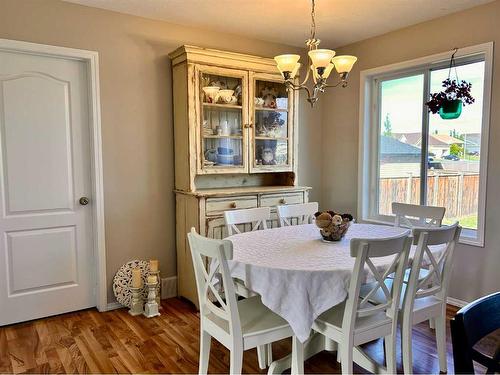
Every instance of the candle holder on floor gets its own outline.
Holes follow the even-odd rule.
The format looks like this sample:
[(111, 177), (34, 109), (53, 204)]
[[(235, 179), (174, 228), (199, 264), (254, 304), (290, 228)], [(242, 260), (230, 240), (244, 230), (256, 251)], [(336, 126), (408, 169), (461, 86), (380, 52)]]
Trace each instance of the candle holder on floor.
[(157, 283), (156, 292), (156, 300), (159, 309), (162, 309), (161, 302), (161, 283), (160, 272), (159, 270), (157, 271), (150, 271), (150, 275), (152, 275), (156, 276)]
[(158, 304), (156, 300), (156, 290), (158, 282), (158, 278), (157, 281), (153, 283), (148, 282), (147, 284), (148, 290), (148, 295), (144, 310), (144, 315), (148, 318), (154, 317), (160, 315), (158, 307)]
[(132, 293), (131, 307), (130, 307), (129, 311), (128, 311), (130, 315), (135, 316), (143, 314), (143, 302), (141, 296), (141, 294), (142, 288), (135, 288), (131, 287), (130, 289)]

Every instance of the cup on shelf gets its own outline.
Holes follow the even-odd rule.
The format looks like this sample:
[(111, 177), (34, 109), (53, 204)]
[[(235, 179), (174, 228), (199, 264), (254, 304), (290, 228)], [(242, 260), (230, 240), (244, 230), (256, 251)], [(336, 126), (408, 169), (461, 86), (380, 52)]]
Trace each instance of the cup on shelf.
[(229, 121), (222, 121), (220, 124), (221, 131), (221, 135), (227, 136), (231, 134), (231, 127), (228, 122)]

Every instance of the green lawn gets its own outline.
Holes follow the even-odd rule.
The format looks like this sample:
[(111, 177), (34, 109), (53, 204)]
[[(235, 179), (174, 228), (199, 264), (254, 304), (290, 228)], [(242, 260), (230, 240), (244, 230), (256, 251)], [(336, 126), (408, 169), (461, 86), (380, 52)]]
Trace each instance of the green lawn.
[(452, 224), (457, 221), (459, 221), (460, 225), (465, 228), (473, 229), (477, 229), (477, 214), (473, 214), (473, 215), (464, 216), (459, 218), (446, 218), (443, 220), (443, 224)]

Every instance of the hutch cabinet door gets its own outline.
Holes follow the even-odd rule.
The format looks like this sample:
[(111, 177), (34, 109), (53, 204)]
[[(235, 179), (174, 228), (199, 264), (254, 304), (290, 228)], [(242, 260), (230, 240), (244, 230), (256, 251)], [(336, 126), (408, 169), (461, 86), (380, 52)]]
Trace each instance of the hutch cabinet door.
[(199, 114), (196, 128), (198, 161), (197, 173), (200, 174), (248, 173), (248, 135), (246, 129), (248, 125), (248, 71), (201, 65), (197, 65), (195, 71), (196, 99), (196, 107)]
[(282, 172), (293, 171), (294, 143), (294, 93), (287, 91), (280, 75), (260, 73), (250, 73), (250, 173), (271, 172)]

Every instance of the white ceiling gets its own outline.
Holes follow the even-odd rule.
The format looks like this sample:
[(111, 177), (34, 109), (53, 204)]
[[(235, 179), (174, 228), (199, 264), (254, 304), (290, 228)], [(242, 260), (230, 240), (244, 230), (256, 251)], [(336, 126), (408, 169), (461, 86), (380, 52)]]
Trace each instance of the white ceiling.
[[(310, 0), (64, 0), (74, 3), (180, 24), (246, 36), (264, 40), (299, 46), (303, 46), (304, 40), (308, 38), (310, 26)], [(324, 47), (337, 47), (395, 30), (489, 2), (494, 0), (316, 0), (316, 13), (317, 35), (323, 42)]]

